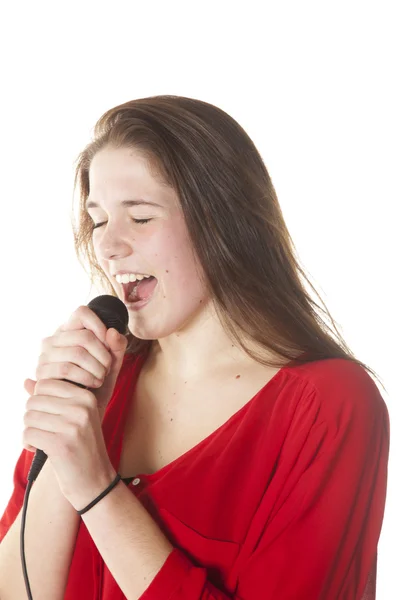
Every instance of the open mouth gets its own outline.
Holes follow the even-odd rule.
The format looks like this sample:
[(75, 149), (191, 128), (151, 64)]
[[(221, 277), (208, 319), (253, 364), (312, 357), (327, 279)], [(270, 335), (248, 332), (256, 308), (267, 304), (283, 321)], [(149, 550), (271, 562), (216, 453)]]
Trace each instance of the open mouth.
[(140, 281), (131, 282), (121, 285), (124, 293), (124, 299), (125, 303), (131, 303), (138, 302), (142, 300), (147, 300), (152, 294), (154, 290), (157, 285), (158, 281), (154, 276), (147, 278)]

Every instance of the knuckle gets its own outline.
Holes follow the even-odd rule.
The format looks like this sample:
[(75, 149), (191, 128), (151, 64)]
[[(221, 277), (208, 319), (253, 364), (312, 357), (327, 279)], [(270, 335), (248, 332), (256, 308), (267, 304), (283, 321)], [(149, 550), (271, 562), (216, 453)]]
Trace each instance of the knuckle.
[(83, 305), (80, 305), (74, 312), (73, 314), (78, 316), (81, 317), (86, 315), (88, 310), (87, 306)]
[(71, 374), (72, 366), (74, 366), (70, 363), (66, 363), (66, 362), (60, 364), (59, 370), (61, 378), (69, 378), (67, 377)]
[(48, 362), (48, 358), (46, 353), (45, 352), (41, 352), (40, 356), (39, 354), (38, 364), (46, 364)]
[(67, 451), (73, 451), (75, 446), (81, 435), (81, 426), (77, 421), (67, 424), (65, 429), (65, 433), (64, 444)]
[(80, 360), (84, 358), (86, 355), (86, 351), (83, 347), (79, 346), (76, 346), (74, 350), (74, 357), (76, 360)]
[(37, 381), (48, 378), (48, 375), (50, 366), (51, 365), (48, 364), (44, 365), (38, 365), (35, 372), (36, 378)]
[(87, 329), (86, 329), (82, 331), (82, 332), (85, 342), (90, 343), (97, 337), (95, 335), (91, 330)]
[(91, 410), (93, 410), (96, 406), (97, 401), (96, 398), (93, 393), (89, 390), (83, 390), (82, 396), (85, 402), (86, 407)]
[(75, 423), (80, 427), (86, 427), (88, 424), (90, 420), (90, 411), (88, 406), (77, 406), (75, 412), (75, 419), (76, 419)]
[[(48, 380), (44, 378), (40, 379), (38, 379), (35, 386), (35, 395), (45, 394), (45, 392), (47, 388), (47, 382)], [(31, 401), (33, 401), (33, 397), (31, 397)]]
[(50, 345), (50, 339), (52, 339), (48, 336), (43, 338), (42, 339), (41, 344), (41, 348), (45, 349), (46, 348)]
[(83, 376), (83, 380), (82, 385), (89, 387), (93, 387), (94, 383), (94, 377), (91, 372), (85, 371)]
[(65, 423), (63, 428), (63, 432), (55, 435), (53, 440), (54, 448), (54, 453), (59, 457), (67, 458), (70, 455), (75, 453), (76, 449), (77, 431), (77, 426), (72, 423)]
[(96, 388), (101, 386), (103, 382), (103, 380), (102, 378), (98, 378), (94, 375), (93, 374), (89, 374), (88, 377), (88, 381), (87, 386), (89, 387)]

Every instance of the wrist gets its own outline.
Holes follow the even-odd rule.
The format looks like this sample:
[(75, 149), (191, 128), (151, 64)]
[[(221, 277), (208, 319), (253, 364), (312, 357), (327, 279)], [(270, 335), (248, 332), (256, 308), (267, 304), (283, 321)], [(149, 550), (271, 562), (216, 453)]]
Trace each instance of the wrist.
[(115, 488), (118, 484), (121, 479), (120, 473), (119, 475), (118, 473), (109, 486), (92, 501), (85, 507), (84, 508), (77, 511), (77, 512), (80, 516), (84, 514), (85, 514), (99, 502)]
[(117, 474), (114, 468), (110, 465), (110, 468), (98, 474), (98, 477), (94, 481), (88, 478), (88, 485), (83, 489), (67, 498), (76, 511), (82, 510), (103, 492), (111, 483), (115, 478)]

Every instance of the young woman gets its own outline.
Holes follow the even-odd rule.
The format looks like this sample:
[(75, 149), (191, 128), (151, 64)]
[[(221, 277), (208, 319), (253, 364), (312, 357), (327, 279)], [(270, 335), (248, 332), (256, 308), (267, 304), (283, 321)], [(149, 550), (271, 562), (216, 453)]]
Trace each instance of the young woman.
[[(75, 177), (80, 189), (80, 216), (75, 228), (77, 256), (88, 258), (94, 282), (99, 276), (105, 291), (121, 298), (129, 310), (129, 332), (126, 337), (106, 327), (89, 308), (81, 305), (51, 337), (44, 339), (35, 379), (24, 382), (29, 397), (24, 418), (23, 449), (15, 468), (14, 489), (0, 524), (0, 598), (10, 600), (26, 597), (19, 552), (20, 514), (29, 470), (36, 448), (42, 449), (49, 458), (33, 487), (28, 506), (24, 547), (33, 599), (102, 600), (268, 600), (372, 600), (375, 596), (377, 549), (384, 513), (389, 442), (388, 408), (370, 374), (375, 373), (354, 356), (341, 337), (328, 310), (320, 309), (306, 290), (307, 277), (298, 262), (269, 174), (254, 144), (237, 122), (217, 107), (201, 101), (177, 96), (159, 96), (131, 101), (107, 111), (97, 123), (93, 140), (80, 154)], [(317, 312), (330, 317), (334, 332)]]

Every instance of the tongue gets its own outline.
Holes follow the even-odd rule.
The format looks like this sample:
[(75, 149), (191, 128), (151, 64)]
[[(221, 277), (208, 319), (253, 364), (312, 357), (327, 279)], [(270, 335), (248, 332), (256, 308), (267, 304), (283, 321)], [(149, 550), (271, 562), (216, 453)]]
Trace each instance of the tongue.
[(154, 277), (141, 280), (136, 287), (136, 294), (134, 293), (130, 296), (134, 296), (133, 300), (135, 301), (144, 300), (148, 299), (151, 295), (155, 288), (157, 284), (157, 279)]

